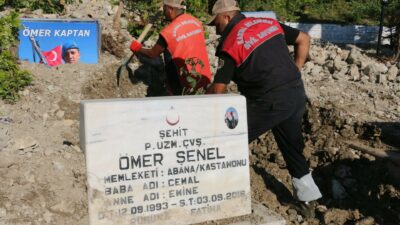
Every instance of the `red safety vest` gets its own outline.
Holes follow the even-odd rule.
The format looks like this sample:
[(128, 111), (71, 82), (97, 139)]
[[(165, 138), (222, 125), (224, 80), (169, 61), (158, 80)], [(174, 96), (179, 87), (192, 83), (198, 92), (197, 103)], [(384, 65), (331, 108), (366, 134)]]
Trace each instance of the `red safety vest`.
[[(194, 86), (194, 91), (209, 84), (211, 80), (211, 73), (205, 41), (203, 28), (202, 24), (199, 20), (188, 14), (183, 14), (174, 19), (170, 24), (163, 29), (160, 33), (167, 43), (167, 50), (171, 53), (173, 61), (177, 67), (178, 72), (181, 85), (187, 89), (191, 87), (191, 83), (192, 79), (182, 76), (182, 68), (192, 72), (193, 69), (198, 73), (202, 75), (201, 78), (193, 76), (192, 77), (198, 80), (195, 88)], [(189, 59), (191, 59), (195, 62), (201, 61), (203, 65), (197, 64), (194, 69), (184, 61)], [(188, 95), (188, 90), (184, 93)]]
[(234, 27), (225, 40), (223, 46), (222, 51), (227, 53), (233, 58), (238, 68), (256, 48), (266, 41), (275, 36), (280, 34), (284, 34), (283, 30), (279, 24), (279, 22), (273, 19), (267, 18), (246, 18), (241, 21)]

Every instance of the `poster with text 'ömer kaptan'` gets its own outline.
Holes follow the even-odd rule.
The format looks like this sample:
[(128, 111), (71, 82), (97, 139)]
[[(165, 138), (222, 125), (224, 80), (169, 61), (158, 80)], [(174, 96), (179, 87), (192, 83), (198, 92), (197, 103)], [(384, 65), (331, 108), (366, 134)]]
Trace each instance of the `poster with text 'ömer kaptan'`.
[(200, 96), (165, 97), (136, 99), (102, 100), (81, 101), (81, 146), (85, 153), (87, 170), (90, 225), (140, 225), (144, 224), (155, 225), (183, 225), (250, 214), (251, 210), (251, 202), (246, 104), (245, 97), (238, 95), (204, 95)]
[(37, 63), (43, 63), (49, 66), (56, 66), (62, 64), (84, 63), (89, 64), (94, 64), (98, 63), (100, 44), (100, 38), (99, 34), (100, 26), (98, 22), (94, 20), (86, 20), (36, 19), (22, 18), (21, 20), (22, 26), (19, 32), (19, 38), (20, 42), (19, 47), (19, 59)]

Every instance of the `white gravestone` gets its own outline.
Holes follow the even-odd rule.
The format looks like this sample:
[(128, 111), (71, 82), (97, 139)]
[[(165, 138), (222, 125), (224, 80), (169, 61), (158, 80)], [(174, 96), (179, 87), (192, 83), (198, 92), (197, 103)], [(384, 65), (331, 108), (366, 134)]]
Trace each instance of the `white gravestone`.
[(81, 147), (85, 150), (87, 170), (90, 225), (137, 225), (141, 224), (160, 225), (182, 225), (243, 215), (251, 213), (251, 203), (246, 105), (245, 98), (238, 95), (205, 95), (201, 96), (165, 97), (137, 99), (89, 100), (81, 102)]

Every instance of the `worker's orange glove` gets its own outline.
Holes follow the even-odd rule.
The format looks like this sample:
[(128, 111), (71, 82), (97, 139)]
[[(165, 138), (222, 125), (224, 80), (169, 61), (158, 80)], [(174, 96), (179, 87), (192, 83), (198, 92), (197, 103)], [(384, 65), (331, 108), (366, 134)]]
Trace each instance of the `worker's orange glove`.
[(139, 42), (135, 40), (134, 39), (131, 43), (130, 48), (130, 50), (134, 53), (138, 52), (142, 48), (142, 44)]

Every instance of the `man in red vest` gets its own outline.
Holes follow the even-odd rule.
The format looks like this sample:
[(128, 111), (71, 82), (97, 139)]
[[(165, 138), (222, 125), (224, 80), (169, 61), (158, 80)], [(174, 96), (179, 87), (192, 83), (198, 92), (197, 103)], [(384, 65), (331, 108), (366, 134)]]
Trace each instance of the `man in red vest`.
[[(306, 160), (303, 155), (304, 143), (302, 132), (302, 118), (305, 111), (306, 96), (301, 76), (300, 70), (304, 64), (308, 54), (310, 43), (310, 37), (305, 33), (280, 23), (274, 19), (266, 18), (246, 18), (240, 11), (235, 0), (218, 0), (213, 7), (213, 17), (208, 24), (216, 26), (216, 32), (222, 36), (216, 53), (219, 58), (219, 68), (216, 73), (213, 83), (207, 91), (208, 94), (225, 92), (227, 85), (232, 80), (236, 83), (241, 94), (245, 95), (247, 102), (248, 125), (249, 143), (271, 129), (284, 158), (289, 172), (293, 178), (294, 196), (300, 201), (297, 208), (305, 217), (314, 217), (315, 200), (322, 197), (320, 192), (312, 177)], [(295, 55), (294, 59), (290, 56), (287, 44), (295, 45)]]
[(142, 44), (136, 40), (132, 41), (130, 48), (132, 52), (141, 54), (147, 57), (152, 58), (158, 57), (162, 53), (164, 53), (165, 64), (165, 68), (167, 76), (167, 88), (170, 95), (196, 94), (206, 89), (207, 85), (211, 82), (211, 73), (205, 41), (202, 23), (194, 17), (185, 13), (185, 6), (181, 3), (185, 0), (164, 0), (163, 11), (166, 18), (170, 23), (161, 31), (159, 38), (154, 47), (150, 49), (143, 48)]

